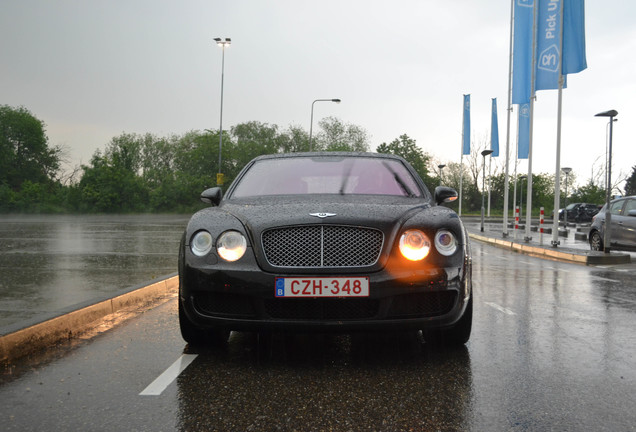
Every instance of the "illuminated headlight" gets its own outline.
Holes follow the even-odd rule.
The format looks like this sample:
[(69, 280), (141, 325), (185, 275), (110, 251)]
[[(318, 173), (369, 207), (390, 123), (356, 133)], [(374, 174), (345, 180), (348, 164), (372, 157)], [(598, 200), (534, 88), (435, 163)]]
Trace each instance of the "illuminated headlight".
[(424, 259), (429, 253), (431, 247), (431, 243), (427, 235), (421, 231), (412, 229), (404, 232), (400, 238), (399, 245), (400, 251), (405, 258), (412, 261), (418, 261)]
[(240, 233), (236, 231), (225, 231), (219, 238), (216, 245), (219, 256), (225, 260), (231, 262), (238, 260), (244, 255), (247, 247), (247, 243), (245, 237)]
[(208, 254), (211, 250), (213, 245), (212, 237), (210, 233), (206, 231), (198, 231), (193, 237), (191, 241), (191, 250), (194, 255), (199, 256), (204, 256)]
[(455, 253), (457, 249), (457, 242), (456, 237), (449, 231), (445, 230), (441, 230), (436, 233), (435, 238), (435, 247), (439, 253), (445, 256), (449, 256)]

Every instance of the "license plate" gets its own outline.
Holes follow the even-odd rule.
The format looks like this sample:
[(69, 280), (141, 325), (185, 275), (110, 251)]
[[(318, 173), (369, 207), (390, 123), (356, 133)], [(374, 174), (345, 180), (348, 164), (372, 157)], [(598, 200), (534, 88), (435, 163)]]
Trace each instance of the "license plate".
[(275, 283), (275, 297), (369, 297), (369, 277), (364, 277), (278, 277)]

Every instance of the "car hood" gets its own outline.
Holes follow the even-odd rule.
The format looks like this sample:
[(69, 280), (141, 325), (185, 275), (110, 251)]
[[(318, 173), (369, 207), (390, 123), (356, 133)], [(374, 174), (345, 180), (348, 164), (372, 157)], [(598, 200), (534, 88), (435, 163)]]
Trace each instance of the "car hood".
[(273, 227), (297, 225), (333, 224), (340, 225), (353, 225), (379, 228), (386, 232), (400, 225), (415, 213), (433, 209), (428, 200), (398, 197), (376, 196), (368, 196), (322, 197), (312, 196), (302, 200), (295, 200), (268, 197), (246, 200), (233, 200), (224, 202), (220, 209), (239, 219), (248, 230), (258, 233)]

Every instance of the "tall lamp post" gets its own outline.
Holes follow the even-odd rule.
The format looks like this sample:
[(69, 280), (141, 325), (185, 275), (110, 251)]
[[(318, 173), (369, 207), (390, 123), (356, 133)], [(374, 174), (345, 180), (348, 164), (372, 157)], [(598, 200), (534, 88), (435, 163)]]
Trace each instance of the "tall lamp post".
[(323, 102), (321, 101), (339, 103), (342, 101), (339, 99), (317, 99), (312, 102), (311, 109), (310, 133), (309, 138), (309, 151), (312, 151), (312, 138), (313, 122), (313, 118), (314, 104), (317, 102)]
[(614, 117), (619, 113), (615, 110), (610, 110), (596, 114), (597, 117), (609, 117), (609, 146), (607, 158), (607, 168), (606, 166), (607, 173), (606, 200), (605, 211), (605, 220), (604, 241), (603, 239), (605, 253), (610, 253), (611, 229), (611, 214), (609, 206), (611, 198), (611, 176), (612, 154), (612, 138)]
[[(520, 185), (520, 192), (519, 211), (519, 215), (520, 221), (522, 218), (522, 214), (523, 194), (523, 187), (524, 186)], [(523, 175), (519, 177), (519, 180), (522, 182), (527, 179), (527, 175)]]
[(483, 166), (482, 189), (482, 194), (481, 217), (481, 232), (484, 232), (484, 221), (485, 205), (484, 201), (485, 201), (485, 160), (486, 156), (487, 156), (493, 153), (493, 149), (482, 150), (481, 154), (483, 157)]
[(439, 164), (438, 166), (439, 170), (440, 180), (440, 186), (441, 186), (443, 182), (442, 176), (442, 172), (443, 168), (447, 165), (443, 164)]
[(565, 189), (564, 210), (564, 218), (565, 228), (567, 231), (568, 217), (567, 207), (568, 189), (568, 183), (569, 175), (572, 170), (572, 168), (568, 167), (563, 167), (562, 170), (564, 172), (566, 177), (565, 182)]
[(224, 54), (225, 48), (231, 44), (231, 38), (226, 38), (223, 40), (220, 38), (214, 38), (214, 41), (221, 47), (222, 51), (222, 63), (221, 86), (221, 94), (220, 101), (221, 99), (220, 112), (219, 139), (219, 159), (218, 163), (217, 184), (218, 186), (222, 186), (224, 181), (221, 167), (222, 159), (222, 136), (223, 128), (222, 130), (223, 108), (223, 100), (224, 78)]

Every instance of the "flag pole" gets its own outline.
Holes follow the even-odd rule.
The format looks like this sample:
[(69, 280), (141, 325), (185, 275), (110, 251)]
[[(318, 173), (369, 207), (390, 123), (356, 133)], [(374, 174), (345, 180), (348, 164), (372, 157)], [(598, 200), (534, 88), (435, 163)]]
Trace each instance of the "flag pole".
[(533, 42), (532, 55), (531, 80), (530, 106), (529, 121), (529, 141), (528, 164), (527, 191), (526, 216), (526, 223), (524, 240), (528, 242), (533, 238), (530, 236), (531, 228), (532, 206), (532, 169), (533, 147), (533, 138), (534, 104), (536, 97), (536, 87), (535, 83), (536, 71), (536, 43), (537, 21), (537, 10), (538, 2), (535, 0), (533, 7), (533, 34), (532, 38)]
[(504, 191), (504, 200), (503, 219), (502, 234), (503, 238), (508, 237), (508, 223), (509, 201), (509, 171), (510, 137), (510, 124), (511, 120), (512, 104), (511, 100), (512, 96), (512, 78), (513, 56), (513, 39), (514, 17), (514, 0), (511, 0), (510, 27), (509, 62), (508, 85), (507, 125), (506, 140), (505, 172)]
[(465, 106), (464, 108), (465, 100), (465, 94), (462, 100), (462, 130), (461, 139), (460, 154), (461, 152), (460, 159), (460, 173), (459, 196), (459, 203), (458, 214), (461, 218), (462, 212), (463, 187), (463, 157), (464, 149), (463, 151), (464, 143), (464, 135), (465, 113)]
[(488, 177), (488, 193), (487, 212), (487, 216), (490, 217), (491, 203), (491, 171), (492, 159), (492, 155), (489, 156)]
[(462, 148), (460, 160), (460, 183), (459, 204), (459, 209), (458, 214), (461, 218), (462, 212), (462, 199), (463, 179), (463, 131), (462, 133)]
[[(561, 144), (562, 103), (562, 94), (564, 81), (562, 64), (563, 60), (563, 52), (564, 46), (563, 42), (564, 8), (564, 0), (561, 0), (560, 7), (560, 45), (558, 69), (559, 70), (558, 87), (558, 103), (557, 126), (556, 155), (555, 183), (554, 204), (553, 219), (552, 238), (551, 245), (556, 248), (560, 243), (558, 239), (559, 223), (560, 193), (560, 166)], [(564, 221), (567, 221), (567, 217), (564, 217)], [(567, 232), (567, 223), (565, 228)]]
[[(467, 108), (467, 102), (466, 97), (470, 98), (470, 95), (463, 95), (462, 104), (462, 110), (463, 114), (462, 119), (462, 139), (461, 146), (460, 169), (460, 180), (459, 203), (459, 209), (458, 214), (461, 218), (462, 212), (463, 188), (463, 157), (465, 150), (465, 145), (466, 133), (470, 134), (470, 130), (470, 126), (468, 127), (468, 131), (466, 131), (467, 119), (466, 120)], [(470, 107), (470, 103), (468, 98), (468, 111)], [(468, 150), (470, 148), (470, 142), (469, 140)], [(468, 135), (468, 139), (470, 139), (470, 135)], [(468, 116), (468, 121), (470, 118)]]

